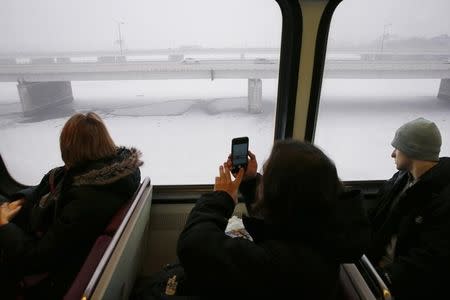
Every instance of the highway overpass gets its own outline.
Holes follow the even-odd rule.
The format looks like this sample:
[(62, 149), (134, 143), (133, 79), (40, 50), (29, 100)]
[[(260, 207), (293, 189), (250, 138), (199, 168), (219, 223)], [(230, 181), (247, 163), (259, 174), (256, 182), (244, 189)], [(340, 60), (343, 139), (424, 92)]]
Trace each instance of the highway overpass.
[[(243, 57), (230, 59), (203, 59), (185, 58), (184, 54), (176, 54), (169, 52), (167, 59), (135, 61), (126, 56), (93, 56), (87, 61), (66, 57), (58, 60), (58, 56), (32, 58), (24, 63), (18, 59), (4, 58), (0, 59), (0, 82), (18, 82), (18, 88), (24, 113), (29, 114), (48, 105), (52, 105), (58, 102), (69, 102), (73, 100), (70, 81), (121, 80), (158, 80), (181, 79), (248, 79), (248, 99), (250, 112), (259, 112), (262, 107), (262, 79), (278, 78), (279, 60), (269, 58), (247, 58)], [(450, 98), (450, 64), (447, 58), (443, 60), (440, 53), (438, 59), (432, 56), (426, 60), (407, 60), (403, 59), (395, 60), (362, 59), (361, 55), (353, 54), (350, 59), (327, 59), (324, 74), (325, 78), (369, 79), (441, 79), (441, 84), (438, 96), (446, 99)], [(272, 49), (263, 49), (261, 53), (271, 53)], [(236, 53), (243, 50), (237, 48)]]
[[(65, 81), (119, 80), (147, 80), (170, 79), (246, 79), (257, 78), (262, 79), (277, 78), (279, 70), (277, 60), (269, 59), (258, 59), (248, 60), (195, 60), (176, 62), (161, 61), (143, 62), (126, 62), (102, 63), (98, 62), (84, 63), (24, 64), (0, 65), (0, 82), (15, 82), (20, 80), (32, 82)], [(434, 62), (400, 61), (402, 62), (328, 60), (325, 66), (325, 78), (381, 79), (436, 78), (434, 79), (450, 78), (450, 63), (442, 62)]]

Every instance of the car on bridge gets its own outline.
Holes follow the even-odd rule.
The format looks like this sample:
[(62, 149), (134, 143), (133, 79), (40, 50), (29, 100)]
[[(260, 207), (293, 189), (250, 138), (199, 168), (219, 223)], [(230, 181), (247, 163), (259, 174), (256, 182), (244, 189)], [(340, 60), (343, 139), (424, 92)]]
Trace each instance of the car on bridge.
[(263, 58), (256, 58), (254, 61), (255, 64), (275, 64), (275, 60), (271, 59)]
[(55, 62), (54, 58), (50, 57), (41, 57), (39, 58), (32, 58), (31, 61), (32, 64), (44, 64), (42, 65), (49, 64), (53, 64)]
[(200, 61), (194, 58), (185, 58), (182, 62), (182, 63), (187, 64), (196, 64), (200, 62)]
[(70, 57), (56, 57), (56, 63), (60, 64), (71, 63), (71, 61)]
[(116, 61), (116, 57), (114, 56), (101, 56), (97, 58), (97, 61), (100, 63), (115, 63)]

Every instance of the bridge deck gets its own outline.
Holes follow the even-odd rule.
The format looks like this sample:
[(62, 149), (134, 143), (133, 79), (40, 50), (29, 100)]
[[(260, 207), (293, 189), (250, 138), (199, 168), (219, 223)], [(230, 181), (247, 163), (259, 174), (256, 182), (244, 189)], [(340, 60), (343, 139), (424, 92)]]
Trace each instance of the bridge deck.
[[(176, 62), (164, 61), (129, 61), (113, 63), (94, 62), (74, 63), (50, 63), (8, 64), (0, 65), (0, 82), (14, 82), (20, 80), (39, 82), (56, 81), (68, 81), (119, 80), (179, 79), (205, 79), (258, 78), (262, 79), (278, 77), (278, 61), (269, 59), (253, 60), (197, 60)], [(326, 62), (325, 77), (332, 78), (450, 78), (450, 63), (446, 62), (422, 61), (384, 61), (330, 60)]]

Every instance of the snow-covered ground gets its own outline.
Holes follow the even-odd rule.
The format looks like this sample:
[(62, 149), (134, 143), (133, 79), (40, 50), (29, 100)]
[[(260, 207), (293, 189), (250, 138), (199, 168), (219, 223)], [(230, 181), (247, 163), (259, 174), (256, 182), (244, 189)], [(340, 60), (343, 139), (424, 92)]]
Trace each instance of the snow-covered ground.
[[(218, 167), (227, 157), (231, 148), (231, 138), (241, 136), (249, 136), (250, 146), (260, 157), (267, 157), (273, 142), (276, 80), (267, 80), (263, 81), (264, 97), (264, 112), (260, 114), (247, 114), (247, 80), (215, 81), (181, 80), (176, 81), (80, 82), (72, 82), (75, 100), (74, 107), (76, 111), (95, 111), (101, 115), (118, 145), (135, 146), (143, 152), (144, 165), (142, 169), (143, 174), (150, 176), (154, 184), (189, 184), (212, 183), (218, 171)], [(0, 152), (4, 158), (12, 175), (23, 183), (36, 184), (44, 173), (51, 167), (62, 164), (59, 153), (58, 136), (68, 116), (57, 116), (49, 120), (28, 119), (21, 116), (21, 108), (14, 84), (3, 84), (0, 90), (2, 94), (0, 98)]]
[[(268, 155), (273, 142), (275, 110), (277, 84), (276, 80), (263, 80), (264, 111), (260, 114), (247, 114), (247, 80), (172, 80), (166, 81), (72, 82), (75, 100), (73, 110), (82, 112), (93, 110), (102, 115), (117, 145), (136, 146), (144, 153), (143, 174), (151, 177), (154, 184), (187, 184), (212, 183), (219, 165), (228, 156), (232, 137), (245, 136), (250, 137), (250, 147), (257, 155), (261, 165)], [(442, 155), (450, 155), (450, 144), (447, 137), (450, 130), (450, 103), (436, 98), (440, 80), (358, 80), (330, 79), (324, 81), (315, 142), (336, 161), (341, 179), (349, 180), (384, 179), (394, 172), (390, 143), (396, 129), (405, 122), (420, 116), (428, 118), (436, 122), (441, 130), (444, 142)], [(59, 153), (58, 137), (62, 127), (69, 115), (54, 113), (51, 117), (29, 118), (22, 117), (20, 103), (14, 83), (0, 83), (0, 151), (12, 175), (21, 182), (28, 184), (36, 184), (44, 173), (54, 166), (62, 164)]]

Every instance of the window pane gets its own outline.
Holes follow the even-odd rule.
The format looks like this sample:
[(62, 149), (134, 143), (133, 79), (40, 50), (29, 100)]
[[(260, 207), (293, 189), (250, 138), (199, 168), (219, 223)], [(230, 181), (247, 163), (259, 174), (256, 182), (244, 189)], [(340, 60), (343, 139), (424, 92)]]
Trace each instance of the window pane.
[(12, 174), (18, 180), (27, 184), (36, 184), (43, 174), (52, 167), (63, 164), (60, 157), (58, 139), (62, 127), (73, 112), (95, 111), (103, 118), (117, 144), (136, 147), (144, 153), (143, 174), (151, 177), (154, 184), (191, 184), (212, 183), (218, 171), (218, 165), (225, 160), (231, 149), (232, 137), (249, 136), (251, 149), (261, 158), (267, 156), (273, 142), (281, 29), (281, 12), (275, 0), (231, 0), (227, 1), (195, 0), (150, 1), (146, 0), (119, 1), (101, 0), (48, 0), (42, 1), (4, 0), (0, 5), (0, 124), (0, 151)]
[[(331, 24), (322, 90), (315, 139), (315, 143), (322, 147), (335, 161), (342, 180), (375, 180), (389, 178), (396, 169), (390, 156), (392, 149), (390, 144), (397, 128), (407, 122), (419, 117), (423, 117), (434, 121), (440, 129), (443, 139), (441, 156), (448, 156), (450, 152), (450, 141), (447, 137), (450, 132), (450, 80), (445, 78), (450, 78), (450, 20), (447, 15), (450, 10), (450, 2), (446, 0), (421, 1), (417, 0), (380, 0), (376, 1), (362, 0), (346, 0), (341, 3), (335, 13)], [(446, 96), (437, 97), (439, 89)], [(447, 90), (440, 87), (441, 83)]]

